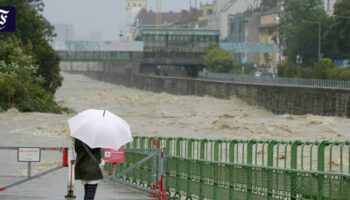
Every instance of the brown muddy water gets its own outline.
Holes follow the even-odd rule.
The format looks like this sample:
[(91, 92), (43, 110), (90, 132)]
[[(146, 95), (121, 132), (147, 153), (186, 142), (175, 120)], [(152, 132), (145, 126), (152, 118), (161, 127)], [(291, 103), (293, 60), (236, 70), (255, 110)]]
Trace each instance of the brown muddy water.
[[(93, 80), (82, 75), (75, 75), (63, 73), (64, 79), (63, 85), (56, 94), (56, 99), (61, 105), (66, 106), (78, 112), (91, 108), (110, 110), (124, 119), (130, 124), (133, 135), (152, 136), (163, 136), (220, 139), (267, 139), (290, 140), (300, 139), (305, 140), (345, 140), (350, 138), (350, 119), (335, 117), (327, 117), (311, 115), (276, 115), (261, 108), (250, 106), (235, 98), (227, 100), (217, 99), (211, 97), (179, 96), (162, 93), (155, 93)], [(0, 133), (1, 137), (0, 146), (44, 145), (48, 146), (67, 145), (70, 141), (67, 119), (71, 118), (75, 113), (70, 114), (20, 113), (13, 108), (4, 113), (0, 113)]]

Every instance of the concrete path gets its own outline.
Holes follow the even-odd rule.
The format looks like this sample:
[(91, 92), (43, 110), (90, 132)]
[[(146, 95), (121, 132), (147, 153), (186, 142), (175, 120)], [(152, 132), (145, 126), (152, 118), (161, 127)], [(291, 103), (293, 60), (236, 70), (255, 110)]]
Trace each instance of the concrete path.
[[(56, 200), (60, 199), (61, 200), (65, 199), (64, 197), (67, 193), (67, 167), (41, 177), (8, 189), (4, 191), (0, 192), (0, 200), (18, 200), (22, 199), (24, 200), (35, 199), (39, 200), (44, 199)], [(96, 196), (95, 200), (145, 200), (152, 199), (149, 194), (115, 183), (113, 183), (107, 180), (102, 180), (98, 187)], [(80, 184), (80, 181), (75, 181), (75, 191), (76, 199), (79, 200), (83, 199), (83, 185)], [(0, 177), (2, 183), (6, 182), (8, 183), (16, 179), (9, 177)], [(7, 181), (3, 180), (7, 179)]]
[[(66, 199), (63, 197), (67, 194), (68, 168), (62, 168), (58, 170), (16, 186), (12, 187), (0, 192), (0, 200), (19, 200), (21, 199), (26, 200), (31, 199), (35, 200), (48, 199), (52, 200), (61, 199)], [(17, 181), (25, 179), (28, 174), (28, 162), (17, 162), (17, 150), (15, 149), (8, 150), (0, 149), (0, 188), (7, 186)], [(102, 180), (97, 189), (96, 200), (110, 200), (114, 199), (119, 200), (143, 200), (152, 199), (149, 193), (142, 192), (107, 180)], [(41, 157), (40, 162), (33, 162), (31, 166), (31, 175), (34, 176), (47, 170), (55, 168), (62, 165), (62, 152), (52, 151), (41, 151)], [(74, 193), (78, 200), (83, 199), (84, 191), (80, 181), (75, 181)]]

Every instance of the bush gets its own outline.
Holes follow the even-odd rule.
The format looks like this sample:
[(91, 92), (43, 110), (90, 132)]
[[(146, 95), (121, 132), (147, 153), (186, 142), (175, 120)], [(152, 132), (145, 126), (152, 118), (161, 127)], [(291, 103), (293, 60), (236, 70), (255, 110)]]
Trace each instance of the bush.
[(350, 70), (348, 69), (344, 70), (342, 70), (339, 74), (339, 79), (344, 80), (350, 80)]
[(331, 59), (325, 58), (327, 59), (323, 59), (318, 63), (316, 64), (315, 69), (315, 78), (322, 79), (330, 79), (331, 75), (338, 74), (333, 70), (337, 70), (336, 67), (336, 66), (332, 61)]
[(206, 51), (204, 57), (203, 55), (204, 64), (207, 70), (211, 72), (224, 73), (228, 73), (233, 71), (234, 69), (234, 62), (232, 53), (224, 51), (220, 47), (216, 46), (210, 46)]

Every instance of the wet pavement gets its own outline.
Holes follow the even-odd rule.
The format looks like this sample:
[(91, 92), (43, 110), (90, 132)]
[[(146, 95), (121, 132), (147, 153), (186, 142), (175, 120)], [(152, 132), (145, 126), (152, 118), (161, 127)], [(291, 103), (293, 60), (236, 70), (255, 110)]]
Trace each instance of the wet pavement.
[[(67, 168), (64, 168), (57, 171), (32, 180), (22, 184), (15, 186), (4, 191), (0, 192), (0, 200), (17, 200), (24, 199), (22, 200), (37, 199), (48, 199), (52, 200), (65, 199), (65, 195), (67, 194)], [(106, 180), (102, 180), (99, 184), (97, 190), (96, 196), (95, 200), (144, 200), (151, 199), (150, 194), (142, 192), (138, 190), (131, 188)], [(80, 181), (75, 181), (74, 193), (77, 200), (83, 199), (83, 185), (81, 185)], [(5, 178), (0, 176), (0, 179), (4, 180)], [(11, 178), (7, 177), (9, 183)]]

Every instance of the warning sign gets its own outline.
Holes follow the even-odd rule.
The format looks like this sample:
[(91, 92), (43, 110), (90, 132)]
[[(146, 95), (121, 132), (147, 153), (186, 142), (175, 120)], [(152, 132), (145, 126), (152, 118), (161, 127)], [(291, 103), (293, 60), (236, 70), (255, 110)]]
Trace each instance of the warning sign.
[(40, 162), (40, 157), (41, 151), (40, 153), (40, 148), (18, 148), (18, 162)]
[(104, 159), (106, 163), (123, 163), (125, 160), (125, 152), (124, 148), (116, 149), (112, 149), (106, 148), (104, 151)]

